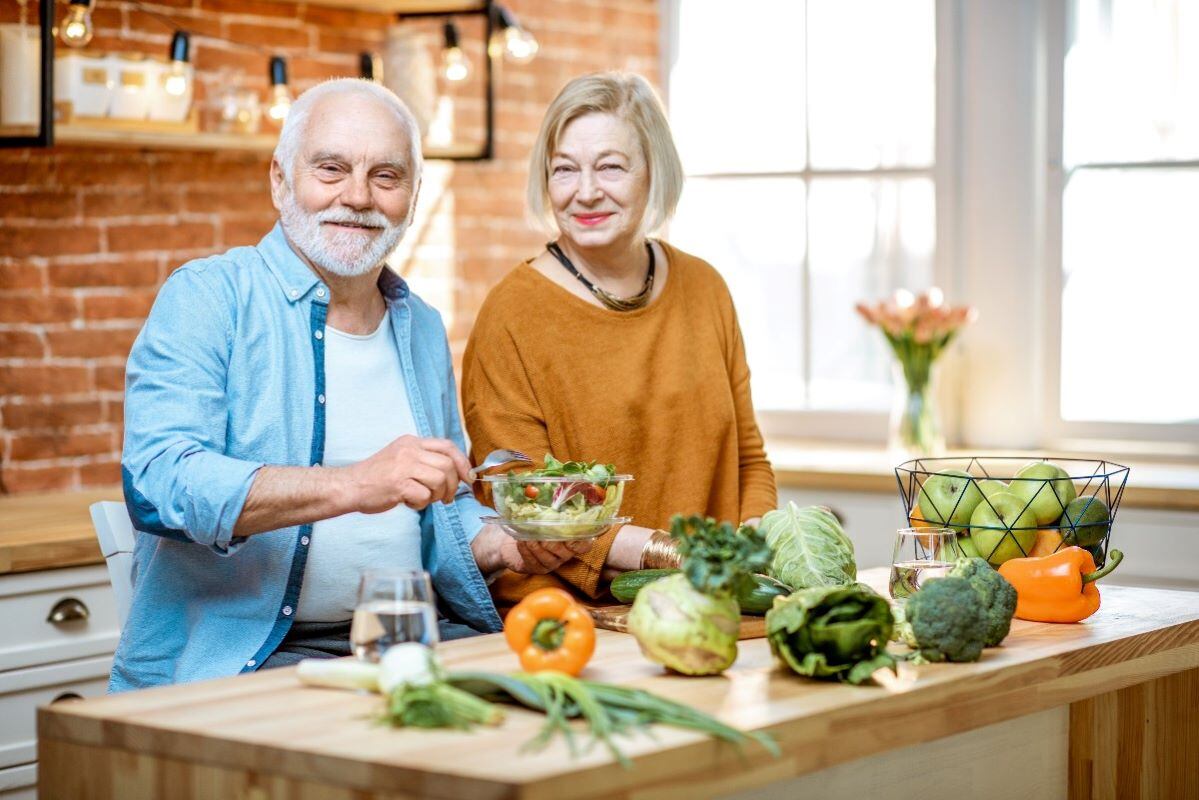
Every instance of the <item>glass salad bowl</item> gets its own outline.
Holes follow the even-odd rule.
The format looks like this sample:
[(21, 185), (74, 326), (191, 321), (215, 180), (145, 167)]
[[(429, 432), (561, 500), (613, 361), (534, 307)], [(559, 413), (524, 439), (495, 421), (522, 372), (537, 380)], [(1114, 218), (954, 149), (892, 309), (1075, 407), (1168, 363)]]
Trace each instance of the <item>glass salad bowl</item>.
[(496, 516), (483, 517), (484, 522), (496, 524), (514, 538), (527, 541), (567, 541), (592, 539), (631, 519), (619, 515), (625, 484), (633, 479), (628, 475), (617, 475), (611, 466), (582, 462), (560, 462), (547, 455), (546, 468), (533, 471), (487, 476), (482, 479), (490, 486)]

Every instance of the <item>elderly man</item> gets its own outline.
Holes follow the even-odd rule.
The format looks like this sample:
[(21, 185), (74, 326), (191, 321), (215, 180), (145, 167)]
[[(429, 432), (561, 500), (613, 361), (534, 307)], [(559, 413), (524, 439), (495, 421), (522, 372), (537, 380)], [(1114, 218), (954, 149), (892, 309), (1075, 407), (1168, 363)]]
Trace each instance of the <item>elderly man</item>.
[(367, 567), (425, 568), (433, 575), (443, 639), (500, 629), (484, 576), (502, 571), (549, 572), (575, 553), (564, 545), (528, 546), (479, 521), (482, 511), (469, 491), (450, 355), (442, 322), (384, 263), (410, 224), (420, 184), (421, 160), (416, 122), (396, 95), (370, 82), (338, 79), (309, 90), (293, 105), (271, 163), (271, 190), (281, 221), (258, 245), (187, 263), (168, 278), (128, 358), (123, 471), (125, 500), (137, 530), (133, 603), (114, 662), (110, 692), (225, 675), (295, 662), (304, 655), (329, 656), (349, 654), (348, 636), (360, 571)]

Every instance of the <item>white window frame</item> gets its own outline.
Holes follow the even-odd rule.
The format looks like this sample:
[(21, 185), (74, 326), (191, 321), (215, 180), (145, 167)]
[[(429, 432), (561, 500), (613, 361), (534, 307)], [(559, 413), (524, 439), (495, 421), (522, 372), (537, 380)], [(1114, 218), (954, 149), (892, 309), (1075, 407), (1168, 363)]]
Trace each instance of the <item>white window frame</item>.
[(1063, 196), (1072, 171), (1100, 169), (1199, 169), (1199, 161), (1088, 162), (1066, 168), (1064, 158), (1064, 78), (1068, 39), (1068, 0), (1048, 0), (1042, 9), (1045, 58), (1043, 123), (1045, 136), (1042, 160), (1044, 175), (1044, 240), (1045, 290), (1048, 297), (1046, 327), (1053, 337), (1045, 367), (1042, 415), (1045, 421), (1045, 441), (1060, 449), (1109, 451), (1114, 447), (1135, 454), (1190, 457), (1199, 456), (1199, 421), (1169, 424), (1067, 421), (1062, 418), (1060, 399), (1061, 338), (1063, 283)]
[[(698, 173), (687, 176), (701, 178), (778, 177), (798, 178), (803, 181), (806, 197), (810, 197), (812, 180), (824, 178), (886, 178), (929, 177), (933, 181), (935, 197), (935, 243), (933, 266), (933, 283), (947, 289), (952, 300), (956, 298), (951, 254), (954, 226), (953, 166), (955, 155), (953, 100), (956, 94), (956, 0), (935, 0), (936, 48), (934, 146), (932, 167), (857, 169), (812, 169), (807, 151), (803, 169), (783, 172), (731, 173)], [(888, 411), (836, 410), (827, 409), (788, 411), (759, 409), (756, 415), (764, 436), (882, 443), (886, 440), (889, 417)], [(670, 69), (678, 54), (678, 8), (681, 3), (697, 0), (660, 0), (661, 84), (668, 87)], [(940, 399), (947, 430), (952, 428), (956, 405), (948, 391), (943, 391)], [(806, 288), (810, 241), (806, 234), (801, 264)], [(810, 353), (811, 344), (810, 329), (805, 329), (804, 351)], [(811, 211), (805, 202), (805, 228)], [(809, 308), (813, 298), (805, 291), (804, 295)], [(810, 325), (811, 313), (805, 315), (805, 324)], [(805, 358), (805, 365), (810, 370), (811, 358)], [(810, 142), (805, 138), (805, 149), (810, 149)], [(854, 314), (853, 308), (846, 308), (846, 314)]]
[[(1062, 161), (1063, 89), (1068, 0), (936, 0), (936, 110), (933, 176), (936, 195), (934, 278), (952, 302), (979, 305), (980, 321), (965, 330), (943, 358), (939, 397), (947, 439), (953, 445), (982, 453), (1003, 448), (1036, 449), (1046, 452), (1185, 458), (1199, 458), (1199, 424), (1094, 423), (1070, 422), (1061, 419), (1059, 385), (1062, 285), (1062, 195), (1067, 176)], [(759, 422), (766, 436), (885, 443), (888, 413), (822, 411), (758, 411)], [(660, 0), (663, 86), (677, 53), (678, 4), (697, 0)]]

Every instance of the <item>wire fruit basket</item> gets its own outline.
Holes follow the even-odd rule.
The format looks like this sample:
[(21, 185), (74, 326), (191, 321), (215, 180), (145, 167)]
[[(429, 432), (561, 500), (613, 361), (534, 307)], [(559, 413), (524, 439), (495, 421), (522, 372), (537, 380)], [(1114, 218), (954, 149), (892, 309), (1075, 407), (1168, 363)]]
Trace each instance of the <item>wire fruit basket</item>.
[(996, 567), (1011, 558), (1047, 555), (1074, 544), (1090, 551), (1098, 567), (1105, 564), (1112, 528), (1130, 469), (1110, 461), (1069, 458), (1028, 460), (1022, 457), (988, 456), (917, 458), (896, 466), (895, 473), (908, 524), (912, 527), (951, 528), (959, 533), (958, 542), (964, 554), (980, 556)]

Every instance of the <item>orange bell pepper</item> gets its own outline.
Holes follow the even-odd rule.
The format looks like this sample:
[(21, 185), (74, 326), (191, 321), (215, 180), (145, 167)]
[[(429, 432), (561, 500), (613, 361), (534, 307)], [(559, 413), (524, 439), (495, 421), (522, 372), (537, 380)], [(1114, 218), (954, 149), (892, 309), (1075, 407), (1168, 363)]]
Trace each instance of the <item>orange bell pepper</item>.
[(532, 592), (511, 610), (505, 619), (504, 634), (509, 647), (518, 654), (522, 668), (528, 672), (555, 670), (575, 677), (580, 673), (594, 652), (596, 637), (594, 623), (588, 611), (569, 594), (561, 589), (547, 588)]
[(1105, 568), (1097, 570), (1092, 554), (1079, 546), (1069, 546), (1047, 556), (1010, 559), (1003, 563), (997, 571), (1017, 590), (1017, 603), (1014, 616), (1021, 619), (1040, 622), (1071, 623), (1082, 621), (1099, 609), (1101, 600), (1095, 581), (1109, 574), (1121, 561), (1124, 555), (1118, 550), (1112, 550)]

